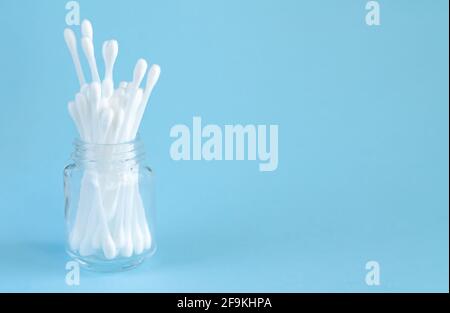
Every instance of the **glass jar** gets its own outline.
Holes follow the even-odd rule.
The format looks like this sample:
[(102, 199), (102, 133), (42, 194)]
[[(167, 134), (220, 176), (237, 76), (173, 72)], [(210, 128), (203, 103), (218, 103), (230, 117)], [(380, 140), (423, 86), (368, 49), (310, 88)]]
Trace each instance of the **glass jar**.
[(64, 168), (65, 216), (68, 254), (86, 268), (99, 271), (118, 271), (135, 267), (155, 252), (156, 248), (154, 237), (154, 207), (153, 190), (154, 178), (152, 170), (143, 164), (145, 154), (141, 140), (120, 144), (91, 144), (76, 140), (74, 144), (75, 150), (72, 155), (73, 163)]

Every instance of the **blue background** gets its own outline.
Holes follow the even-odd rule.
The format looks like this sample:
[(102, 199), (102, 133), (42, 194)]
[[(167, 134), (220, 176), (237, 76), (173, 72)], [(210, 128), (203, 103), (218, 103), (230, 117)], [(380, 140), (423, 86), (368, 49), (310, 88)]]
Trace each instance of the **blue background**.
[[(156, 255), (136, 270), (113, 274), (81, 273), (80, 287), (65, 286), (65, 267), (63, 205), (62, 169), (69, 161), (75, 130), (66, 108), (79, 86), (63, 37), (67, 1), (41, 0), (14, 1), (0, 0), (0, 87), (1, 91), (0, 136), (0, 291), (435, 291), (449, 291), (449, 193), (448, 0), (381, 1), (381, 27), (368, 27), (365, 23), (365, 0), (201, 1), (80, 1), (82, 18), (92, 19), (97, 50), (104, 39), (117, 38), (121, 47), (114, 77), (130, 81), (135, 61), (141, 56), (161, 65), (162, 73), (140, 131), (148, 152), (148, 162), (157, 173), (158, 238), (159, 249)], [(274, 172), (260, 173), (256, 161), (171, 161), (169, 129), (179, 123), (191, 125), (194, 114), (202, 117), (204, 123), (225, 124), (279, 124), (279, 168)], [(365, 284), (365, 263), (373, 259), (381, 264), (381, 286), (371, 288)]]

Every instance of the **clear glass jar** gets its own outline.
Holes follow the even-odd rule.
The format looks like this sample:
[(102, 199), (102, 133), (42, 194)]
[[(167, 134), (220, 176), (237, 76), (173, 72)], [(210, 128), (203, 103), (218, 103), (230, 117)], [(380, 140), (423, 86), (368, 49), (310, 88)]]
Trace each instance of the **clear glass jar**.
[(143, 164), (145, 154), (142, 142), (138, 140), (121, 144), (91, 144), (76, 140), (74, 144), (75, 150), (72, 155), (73, 163), (64, 168), (65, 216), (67, 239), (67, 252), (85, 268), (100, 271), (118, 271), (135, 267), (155, 252), (156, 248), (154, 237), (154, 207), (153, 190), (154, 178), (152, 170)]

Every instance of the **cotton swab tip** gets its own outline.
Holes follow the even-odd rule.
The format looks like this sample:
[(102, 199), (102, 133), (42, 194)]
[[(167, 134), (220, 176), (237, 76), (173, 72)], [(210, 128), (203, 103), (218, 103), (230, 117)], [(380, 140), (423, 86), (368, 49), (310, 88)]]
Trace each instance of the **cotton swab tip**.
[(146, 88), (148, 90), (152, 90), (153, 88), (156, 84), (159, 78), (161, 70), (159, 65), (155, 64), (153, 65), (152, 65), (148, 74)]
[(64, 31), (64, 38), (67, 45), (71, 54), (76, 48), (76, 38), (74, 32), (70, 28), (66, 28)]
[(85, 37), (89, 38), (92, 42), (93, 38), (93, 28), (91, 23), (89, 20), (85, 19), (85, 21), (84, 19), (81, 25), (81, 28), (82, 36)]
[(143, 98), (143, 109), (145, 109), (145, 105), (146, 106), (153, 89), (157, 82), (159, 78), (161, 70), (160, 71), (160, 66), (156, 64), (155, 64), (153, 65), (152, 65), (147, 75), (147, 79), (146, 86)]
[(75, 109), (75, 103), (74, 101), (70, 101), (68, 104), (68, 110), (71, 117), (76, 124), (78, 123), (78, 122)]
[(107, 63), (114, 63), (115, 59), (116, 60), (118, 53), (118, 42), (115, 40), (108, 40), (110, 41), (106, 41), (103, 47), (103, 56), (105, 60), (106, 61), (110, 61)]
[(142, 59), (139, 59), (136, 64), (133, 75), (133, 86), (134, 88), (138, 88), (142, 81), (145, 75), (148, 66), (146, 60)]
[(100, 83), (96, 82), (93, 82), (90, 86), (90, 99), (93, 104), (98, 104), (101, 98), (101, 87)]

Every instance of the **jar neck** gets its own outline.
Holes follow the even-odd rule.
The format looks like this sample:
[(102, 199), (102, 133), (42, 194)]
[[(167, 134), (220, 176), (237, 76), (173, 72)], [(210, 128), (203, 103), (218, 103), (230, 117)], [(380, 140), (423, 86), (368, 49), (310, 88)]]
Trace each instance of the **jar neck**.
[(72, 158), (76, 164), (84, 166), (99, 167), (127, 167), (137, 165), (143, 161), (145, 157), (144, 147), (142, 142), (138, 139), (129, 142), (117, 144), (99, 144), (87, 143), (77, 139), (74, 142), (74, 151), (72, 155)]

